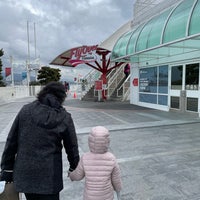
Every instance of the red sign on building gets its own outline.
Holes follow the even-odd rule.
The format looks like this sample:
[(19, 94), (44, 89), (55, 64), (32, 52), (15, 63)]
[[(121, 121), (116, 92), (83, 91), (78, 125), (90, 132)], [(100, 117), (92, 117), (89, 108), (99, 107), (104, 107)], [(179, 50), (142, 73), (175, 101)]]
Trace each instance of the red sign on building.
[(95, 82), (95, 90), (102, 90), (103, 88), (103, 84), (102, 80), (98, 80), (96, 81)]
[(133, 86), (138, 86), (138, 78), (134, 78), (133, 81)]

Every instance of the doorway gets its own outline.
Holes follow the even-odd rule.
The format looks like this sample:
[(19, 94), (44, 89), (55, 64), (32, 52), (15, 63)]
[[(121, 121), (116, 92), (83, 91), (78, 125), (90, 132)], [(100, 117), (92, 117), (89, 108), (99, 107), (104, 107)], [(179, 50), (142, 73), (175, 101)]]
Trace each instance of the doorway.
[(170, 67), (170, 71), (171, 77), (170, 75), (171, 80), (169, 81), (170, 85), (170, 108), (172, 109), (176, 109), (185, 112), (185, 111), (198, 112), (199, 108), (199, 99), (200, 95), (199, 84), (199, 76), (200, 78), (199, 71), (199, 63), (194, 63), (190, 64), (172, 66)]

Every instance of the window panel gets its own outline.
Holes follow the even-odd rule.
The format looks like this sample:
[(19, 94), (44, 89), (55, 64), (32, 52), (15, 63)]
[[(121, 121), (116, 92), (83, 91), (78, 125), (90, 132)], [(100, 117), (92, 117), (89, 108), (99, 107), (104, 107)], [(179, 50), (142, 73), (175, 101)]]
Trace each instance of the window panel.
[(186, 32), (188, 18), (190, 14), (192, 6), (193, 6), (194, 2), (194, 0), (190, 0), (188, 1), (183, 1), (173, 12), (169, 19), (168, 23), (167, 23), (164, 35), (164, 43), (165, 43), (182, 38), (186, 36), (187, 30)]
[(158, 92), (160, 93), (167, 94), (168, 92), (168, 66), (160, 66), (159, 69), (159, 79)]
[(146, 92), (153, 93), (157, 93), (157, 67), (154, 67), (150, 68), (145, 68), (140, 70), (140, 92)]
[[(166, 65), (167, 66), (163, 66), (147, 68), (140, 69), (139, 76), (139, 101), (142, 102), (156, 104), (163, 105), (167, 106), (168, 104), (168, 66)], [(162, 94), (167, 94), (165, 95), (160, 95)]]
[(153, 21), (151, 30), (148, 36), (148, 39), (147, 48), (150, 48), (160, 44), (161, 43), (161, 39), (163, 27), (168, 16), (171, 11), (171, 9), (169, 9), (169, 10), (160, 15), (156, 18), (157, 19)]
[(198, 112), (198, 98), (187, 98), (187, 110), (190, 111)]
[(200, 1), (198, 1), (193, 12), (190, 23), (189, 30), (189, 35), (191, 35), (196, 34), (200, 32), (200, 19), (199, 21), (200, 17)]
[(171, 96), (171, 108), (180, 109), (180, 98), (179, 97), (175, 97)]
[(199, 63), (195, 63), (197, 64), (190, 64), (186, 65), (186, 69), (185, 82), (185, 89), (188, 90), (198, 90), (199, 80)]
[(158, 95), (158, 104), (161, 105), (167, 105), (168, 103), (168, 96), (164, 95)]
[(129, 54), (135, 53), (135, 47), (137, 40), (139, 34), (142, 28), (142, 24), (138, 29), (135, 30), (131, 37), (128, 45), (127, 52)]
[(149, 94), (139, 94), (139, 101), (142, 102), (148, 103), (157, 104), (157, 95)]
[(183, 66), (181, 65), (179, 66), (175, 66), (171, 68), (171, 89), (177, 90), (181, 90), (182, 88), (182, 80), (183, 70)]
[(126, 52), (128, 42), (132, 33), (133, 32), (130, 32), (128, 33), (127, 34), (123, 36), (123, 40), (121, 41), (121, 45), (119, 51), (120, 49), (120, 54), (119, 52), (120, 56), (124, 56), (127, 55)]

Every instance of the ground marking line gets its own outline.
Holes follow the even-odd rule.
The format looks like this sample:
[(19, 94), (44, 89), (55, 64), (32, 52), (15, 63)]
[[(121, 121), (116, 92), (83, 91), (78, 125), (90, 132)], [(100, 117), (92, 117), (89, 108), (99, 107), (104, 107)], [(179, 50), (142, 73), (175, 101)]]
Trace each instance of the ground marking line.
[(112, 118), (125, 124), (129, 124), (129, 123), (116, 117), (114, 117), (114, 116), (107, 113), (103, 111), (102, 112), (102, 113)]

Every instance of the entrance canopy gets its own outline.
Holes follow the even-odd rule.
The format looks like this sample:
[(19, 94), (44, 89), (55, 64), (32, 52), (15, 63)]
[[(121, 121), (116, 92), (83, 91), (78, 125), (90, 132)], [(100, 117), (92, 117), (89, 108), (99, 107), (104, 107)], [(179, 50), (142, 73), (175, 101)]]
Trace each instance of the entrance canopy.
[(114, 46), (111, 56), (111, 62), (121, 62), (144, 63), (155, 63), (163, 60), (166, 62), (175, 57), (181, 60), (187, 59), (192, 54), (199, 53), (200, 49), (200, 0), (183, 0), (171, 7), (166, 10), (162, 13), (158, 15), (153, 17), (146, 22), (142, 24), (130, 31), (122, 35), (118, 40)]
[(66, 66), (70, 67), (74, 67), (80, 64), (85, 64), (97, 61), (97, 49), (98, 45), (88, 46), (84, 45), (86, 46), (81, 46), (70, 49), (57, 56), (50, 64), (55, 65)]
[[(102, 73), (101, 78), (103, 84), (106, 85), (107, 83), (107, 74), (112, 70), (115, 68), (119, 67), (123, 64), (122, 62), (118, 62), (113, 65), (110, 65), (110, 51), (107, 49), (102, 48), (97, 45), (92, 45), (94, 46), (82, 46), (70, 49), (57, 56), (50, 64), (55, 65), (57, 65), (69, 67), (75, 67), (80, 64), (85, 64), (101, 72)], [(105, 89), (103, 87), (102, 92), (102, 99), (106, 99)]]

